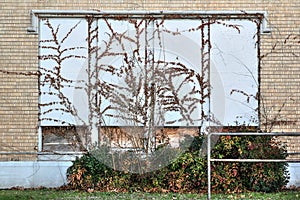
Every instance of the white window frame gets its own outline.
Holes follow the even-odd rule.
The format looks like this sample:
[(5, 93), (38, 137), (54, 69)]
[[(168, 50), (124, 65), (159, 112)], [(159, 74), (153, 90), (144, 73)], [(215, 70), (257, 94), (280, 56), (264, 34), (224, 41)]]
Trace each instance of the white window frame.
[[(31, 10), (31, 16), (32, 26), (28, 27), (27, 32), (30, 34), (39, 34), (39, 18), (56, 17), (64, 17), (73, 18), (84, 17), (90, 15), (97, 17), (110, 16), (112, 17), (120, 15), (125, 15), (123, 16), (129, 15), (138, 17), (147, 16), (145, 17), (152, 15), (157, 17), (162, 16), (170, 16), (175, 15), (173, 16), (182, 15), (187, 16), (191, 18), (194, 16), (203, 16), (204, 18), (208, 18), (212, 17), (217, 16), (221, 19), (230, 17), (234, 19), (261, 18), (261, 22), (260, 33), (265, 34), (270, 33), (270, 30), (267, 25), (266, 20), (267, 13), (264, 11), (250, 11), (246, 13), (242, 11), (231, 11), (227, 12), (221, 11), (209, 11), (205, 12), (199, 11), (100, 11), (102, 12), (94, 11), (80, 11), (66, 10), (62, 11), (52, 10)], [(39, 141), (38, 150), (42, 152), (42, 134), (40, 125), (38, 130), (39, 136)]]

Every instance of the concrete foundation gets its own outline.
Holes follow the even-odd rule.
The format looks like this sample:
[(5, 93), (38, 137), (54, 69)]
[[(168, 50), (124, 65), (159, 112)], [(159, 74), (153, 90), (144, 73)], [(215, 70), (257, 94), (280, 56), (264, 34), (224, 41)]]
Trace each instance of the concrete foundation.
[(293, 186), (300, 187), (300, 163), (289, 163), (288, 170), (290, 174), (289, 184), (288, 182), (287, 187)]
[(5, 189), (13, 187), (35, 188), (40, 187), (47, 187), (52, 188), (61, 186), (67, 183), (66, 176), (66, 172), (68, 168), (73, 163), (69, 161), (47, 161), (25, 162), (21, 162), (15, 161), (17, 162), (0, 162), (0, 178), (1, 180), (0, 185), (0, 189)]
[[(0, 189), (6, 189), (14, 187), (34, 188), (41, 187), (45, 187), (52, 188), (61, 186), (67, 184), (66, 176), (66, 172), (68, 168), (72, 165), (72, 161), (47, 161), (25, 162), (17, 162), (0, 162)], [(287, 186), (293, 186), (300, 187), (300, 163), (290, 163), (288, 168), (290, 175), (290, 180)]]

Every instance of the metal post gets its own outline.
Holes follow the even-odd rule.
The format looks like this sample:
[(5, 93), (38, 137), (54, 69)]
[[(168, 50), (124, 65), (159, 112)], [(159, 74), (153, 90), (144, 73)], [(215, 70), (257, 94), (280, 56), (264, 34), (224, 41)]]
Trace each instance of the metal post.
[(207, 138), (207, 164), (208, 170), (207, 168), (208, 172), (207, 176), (208, 188), (208, 194), (207, 199), (210, 200), (211, 198), (211, 137), (210, 139), (211, 135), (212, 134), (208, 133)]

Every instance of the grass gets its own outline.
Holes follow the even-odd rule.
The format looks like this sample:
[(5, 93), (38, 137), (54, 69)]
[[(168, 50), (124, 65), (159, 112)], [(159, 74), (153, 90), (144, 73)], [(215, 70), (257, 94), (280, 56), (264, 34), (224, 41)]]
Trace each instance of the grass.
[[(0, 200), (30, 200), (51, 199), (56, 200), (86, 199), (91, 200), (95, 199), (108, 200), (117, 200), (121, 199), (132, 200), (153, 200), (157, 199), (162, 200), (169, 200), (192, 199), (203, 200), (207, 199), (207, 194), (187, 194), (165, 193), (125, 193), (103, 192), (91, 192), (93, 193), (79, 191), (69, 190), (60, 190), (42, 189), (37, 190), (0, 190)], [(300, 191), (284, 191), (286, 192), (272, 193), (257, 193), (235, 194), (226, 195), (224, 194), (213, 194), (212, 199), (220, 200), (227, 199), (246, 199), (279, 200), (291, 200), (300, 199)]]

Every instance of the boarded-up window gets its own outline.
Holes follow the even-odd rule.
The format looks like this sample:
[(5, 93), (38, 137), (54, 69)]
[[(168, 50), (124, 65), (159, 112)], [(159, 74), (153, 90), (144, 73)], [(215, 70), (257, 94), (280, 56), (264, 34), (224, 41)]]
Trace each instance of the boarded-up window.
[[(101, 126), (104, 132), (111, 127), (120, 127), (120, 131), (126, 127), (143, 127), (148, 130), (141, 132), (142, 137), (152, 132), (153, 137), (158, 136), (156, 127), (178, 128), (185, 127), (198, 127), (197, 130), (205, 131), (207, 126), (239, 125), (244, 124), (255, 127), (258, 123), (257, 109), (258, 105), (257, 95), (258, 91), (258, 24), (255, 16), (249, 16), (242, 18), (227, 16), (198, 16), (186, 15), (143, 16), (115, 15), (92, 16), (79, 18), (65, 17), (46, 17), (40, 19), (40, 73), (40, 123), (42, 127), (44, 142), (43, 150), (50, 151), (58, 149), (69, 151), (69, 146), (58, 145), (71, 144), (78, 126), (88, 127), (84, 130), (88, 136), (83, 140), (86, 147), (90, 142), (102, 140), (99, 135), (93, 139), (93, 134), (101, 132)], [(81, 150), (74, 142), (74, 149)]]

